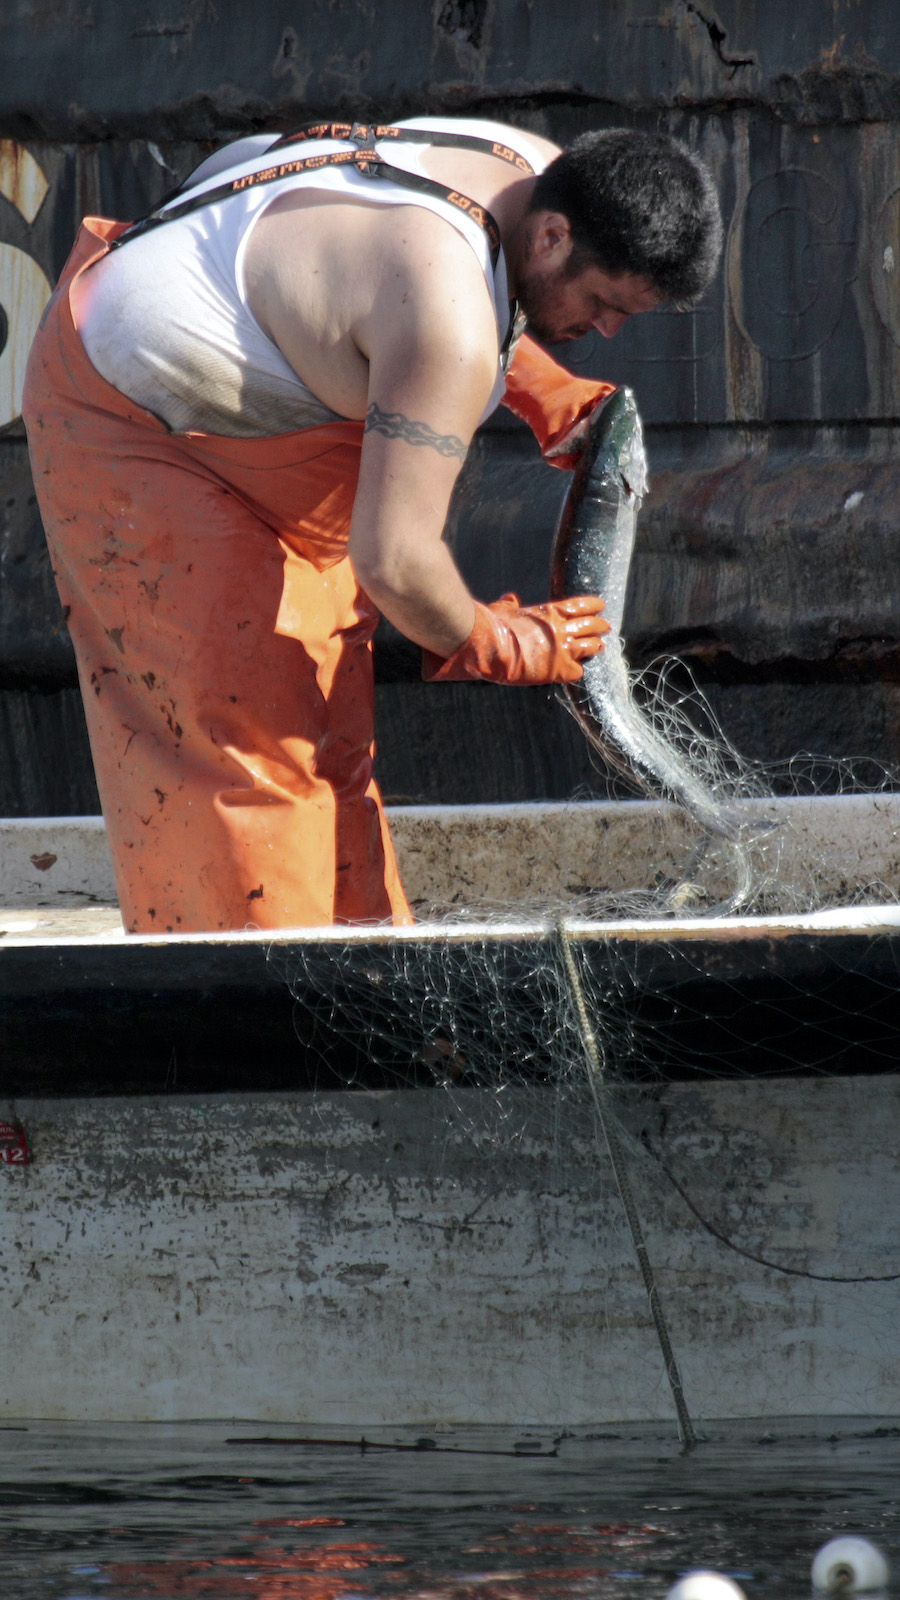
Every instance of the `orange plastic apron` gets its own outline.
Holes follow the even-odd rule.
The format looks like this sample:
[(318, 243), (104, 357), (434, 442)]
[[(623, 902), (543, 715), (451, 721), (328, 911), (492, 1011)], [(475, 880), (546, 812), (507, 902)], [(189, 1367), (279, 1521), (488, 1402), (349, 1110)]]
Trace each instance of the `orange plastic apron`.
[(87, 218), (31, 352), (24, 405), (37, 494), (77, 660), (99, 790), (111, 846), (124, 924), (128, 932), (179, 932), (411, 920), (372, 767), (374, 701), (371, 644), (378, 612), (358, 584), (346, 552), (363, 427), (345, 422), (250, 441), (200, 434), (177, 435), (102, 379), (87, 358), (73, 322), (68, 289), (126, 225)]

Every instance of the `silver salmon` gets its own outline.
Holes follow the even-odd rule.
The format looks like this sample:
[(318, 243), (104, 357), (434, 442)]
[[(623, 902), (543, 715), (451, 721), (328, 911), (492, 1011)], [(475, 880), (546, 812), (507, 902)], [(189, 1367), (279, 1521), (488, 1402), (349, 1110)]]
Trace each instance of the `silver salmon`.
[(551, 598), (594, 593), (605, 599), (605, 614), (611, 629), (599, 654), (585, 662), (582, 681), (564, 688), (584, 732), (603, 757), (643, 792), (653, 792), (653, 779), (666, 795), (681, 803), (708, 832), (739, 843), (745, 835), (741, 822), (654, 727), (634, 699), (624, 654), (621, 629), (638, 512), (647, 487), (647, 467), (640, 419), (632, 391), (618, 387), (593, 416), (588, 440), (579, 459), (558, 522), (553, 545), (550, 588)]

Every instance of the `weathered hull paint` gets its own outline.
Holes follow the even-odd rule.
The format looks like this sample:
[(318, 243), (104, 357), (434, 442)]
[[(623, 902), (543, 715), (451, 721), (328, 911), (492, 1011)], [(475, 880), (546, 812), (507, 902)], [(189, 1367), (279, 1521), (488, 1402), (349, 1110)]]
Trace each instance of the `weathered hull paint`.
[[(461, 1421), (562, 1426), (669, 1417), (670, 1402), (623, 1216), (585, 1103), (560, 1113), (546, 1090), (501, 1107), (485, 1092), (398, 1092), (18, 1101), (35, 1154), (32, 1166), (0, 1169), (5, 1213), (0, 1330), (3, 1416), (129, 1421), (210, 1418), (366, 1427), (381, 1423)], [(631, 1176), (693, 1417), (900, 1414), (897, 1344), (900, 1284), (827, 1282), (804, 1273), (855, 1278), (897, 1270), (894, 1228), (900, 1178), (900, 1080), (669, 1085), (651, 1098), (634, 1093), (621, 1109), (632, 1132)], [(790, 1276), (747, 1259), (709, 1234), (661, 1171), (660, 1157), (702, 1214), (740, 1247), (792, 1270)]]
[[(287, 978), (299, 955), (250, 933), (228, 940), (20, 939), (14, 926), (41, 883), (45, 899), (103, 897), (103, 824), (16, 823), (3, 838), (7, 904), (22, 895), (0, 949), (7, 1069), (16, 1062), (18, 1093), (0, 1090), (0, 1122), (23, 1129), (33, 1161), (0, 1165), (0, 1361), (3, 1417), (114, 1420), (208, 1418), (350, 1426), (451, 1421), (573, 1426), (670, 1417), (670, 1403), (636, 1263), (587, 1091), (531, 1085), (497, 1097), (481, 1089), (298, 1090), (316, 1079), (293, 1032)], [(900, 1078), (890, 1070), (890, 1019), (865, 1057), (879, 1077), (771, 1076), (708, 1083), (705, 1075), (724, 1060), (693, 1035), (724, 994), (723, 1045), (745, 1033), (735, 1008), (746, 977), (793, 998), (825, 981), (814, 1017), (823, 1027), (824, 1068), (859, 1072), (867, 1010), (895, 978), (900, 913), (888, 904), (810, 917), (572, 926), (586, 953), (611, 962), (612, 993), (647, 983), (660, 999), (672, 989), (670, 1028), (683, 1058), (699, 1049), (694, 1079), (619, 1089), (631, 1176), (692, 1416), (900, 1415), (897, 1282), (838, 1282), (895, 1273), (894, 1220), (900, 1195)], [(640, 802), (627, 806), (406, 813), (402, 821), (409, 861), (432, 891), (464, 861), (472, 883), (571, 877), (605, 839), (609, 881), (672, 846), (670, 808)], [(795, 872), (818, 870), (822, 889), (865, 864), (876, 879), (897, 883), (897, 797), (790, 803)], [(248, 1006), (209, 1063), (191, 1030), (246, 990)], [(517, 944), (542, 935), (522, 927), (456, 929), (447, 967), (468, 959), (466, 941)], [(783, 1071), (788, 1033), (777, 1039), (774, 1061), (748, 1043), (734, 1071)], [(858, 1014), (829, 1010), (835, 980), (849, 981)], [(274, 1079), (271, 1013), (281, 1003), (287, 1029)], [(330, 929), (318, 959), (345, 955), (352, 935)], [(161, 1019), (173, 1034), (151, 1061), (146, 1048)], [(446, 930), (411, 929), (395, 945), (448, 936)], [(13, 1049), (15, 1015), (24, 1010), (23, 1050)], [(38, 1067), (35, 1029), (40, 1014), (46, 1061)], [(690, 987), (702, 972), (710, 985), (698, 997)]]
[[(694, 848), (693, 828), (679, 808), (659, 801), (536, 803), (514, 805), (388, 807), (390, 822), (407, 891), (423, 915), (430, 906), (515, 907), (520, 916), (545, 903), (569, 909), (586, 895), (619, 895), (650, 888), (659, 874), (676, 879)], [(852, 884), (858, 898), (881, 887), (882, 895), (900, 892), (900, 795), (889, 793), (806, 797), (747, 803), (742, 807), (751, 823), (774, 818), (779, 826), (758, 840), (753, 867), (766, 879), (769, 910), (785, 913), (817, 903), (839, 902)], [(115, 887), (104, 825), (101, 817), (0, 819), (0, 915), (11, 918), (6, 932), (14, 933), (16, 920), (36, 914), (46, 919), (40, 937), (80, 930), (64, 919), (79, 912), (98, 915), (115, 904)], [(727, 884), (728, 860), (718, 866), (709, 861), (711, 892), (720, 896)], [(101, 926), (115, 931), (116, 918), (105, 915)]]

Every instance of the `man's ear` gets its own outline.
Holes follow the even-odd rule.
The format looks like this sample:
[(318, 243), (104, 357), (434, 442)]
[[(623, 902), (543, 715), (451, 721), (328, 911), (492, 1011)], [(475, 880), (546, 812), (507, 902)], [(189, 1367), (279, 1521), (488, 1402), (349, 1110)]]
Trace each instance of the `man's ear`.
[(532, 258), (537, 260), (544, 266), (552, 268), (563, 264), (570, 254), (573, 243), (571, 225), (567, 217), (561, 213), (546, 210), (538, 212), (532, 235)]

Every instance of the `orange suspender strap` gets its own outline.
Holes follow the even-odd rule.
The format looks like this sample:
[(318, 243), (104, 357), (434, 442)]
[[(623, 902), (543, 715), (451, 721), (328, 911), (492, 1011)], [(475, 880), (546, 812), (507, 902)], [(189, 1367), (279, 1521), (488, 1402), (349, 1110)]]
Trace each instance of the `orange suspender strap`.
[(529, 175), (535, 170), (526, 159), (504, 144), (470, 135), (458, 135), (384, 125), (335, 123), (311, 123), (276, 141), (270, 149), (279, 150), (294, 143), (308, 140), (343, 139), (353, 143), (354, 149), (332, 153), (284, 160), (180, 201), (176, 200), (184, 185), (125, 231), (109, 246), (113, 250), (157, 227), (215, 203), (241, 191), (328, 166), (352, 164), (361, 175), (370, 178), (384, 178), (411, 190), (436, 196), (458, 207), (482, 228), (488, 239), (492, 265), (495, 270), (500, 250), (500, 229), (490, 212), (465, 195), (423, 175), (406, 171), (383, 160), (376, 152), (375, 143), (388, 138), (458, 148), (473, 149), (499, 157)]

